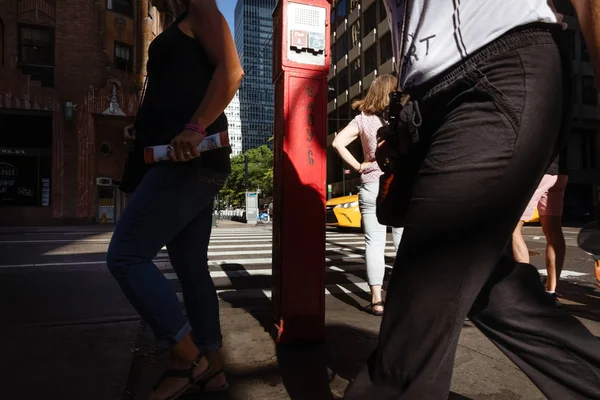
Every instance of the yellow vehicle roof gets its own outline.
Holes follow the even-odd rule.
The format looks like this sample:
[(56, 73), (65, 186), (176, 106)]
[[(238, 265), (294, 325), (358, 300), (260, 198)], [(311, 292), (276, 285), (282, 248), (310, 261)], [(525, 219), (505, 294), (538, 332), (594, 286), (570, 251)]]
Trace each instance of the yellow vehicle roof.
[(345, 196), (329, 199), (326, 204), (328, 206), (333, 206), (346, 203), (359, 201), (358, 200), (358, 196), (357, 194), (355, 195)]

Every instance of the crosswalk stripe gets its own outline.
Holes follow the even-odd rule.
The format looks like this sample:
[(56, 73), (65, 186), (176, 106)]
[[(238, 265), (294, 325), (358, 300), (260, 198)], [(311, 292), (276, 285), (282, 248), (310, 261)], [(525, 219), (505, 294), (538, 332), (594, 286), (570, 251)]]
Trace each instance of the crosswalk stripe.
[[(262, 269), (241, 269), (230, 271), (210, 271), (211, 278), (242, 278), (252, 276), (272, 276), (272, 268), (264, 268)], [(350, 264), (352, 265), (347, 265), (342, 268), (335, 266), (331, 266), (325, 267), (329, 271), (343, 273), (359, 271), (365, 271), (365, 264)], [(167, 272), (162, 274), (169, 280), (177, 280), (177, 275), (173, 272)], [(386, 268), (393, 268), (389, 265), (386, 265)]]

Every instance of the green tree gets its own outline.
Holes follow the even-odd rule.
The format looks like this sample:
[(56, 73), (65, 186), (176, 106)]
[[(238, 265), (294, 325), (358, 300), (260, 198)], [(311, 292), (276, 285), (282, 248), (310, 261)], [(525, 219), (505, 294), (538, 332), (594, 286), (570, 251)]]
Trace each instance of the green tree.
[[(255, 191), (260, 188), (262, 196), (272, 196), (273, 184), (273, 153), (266, 144), (257, 148), (251, 149), (246, 152), (248, 159), (248, 191)], [(225, 185), (219, 194), (219, 198), (228, 204), (235, 206), (243, 206), (245, 193), (245, 170), (244, 153), (231, 158), (232, 171)]]

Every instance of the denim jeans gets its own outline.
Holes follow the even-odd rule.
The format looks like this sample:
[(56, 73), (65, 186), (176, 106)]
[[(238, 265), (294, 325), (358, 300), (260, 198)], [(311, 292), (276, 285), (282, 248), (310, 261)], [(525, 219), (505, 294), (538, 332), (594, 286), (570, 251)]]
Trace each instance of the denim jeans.
[(413, 97), (419, 102), (423, 121), (418, 147), (414, 155), (419, 171), (413, 187), (404, 232), (389, 285), (377, 349), (346, 393), (346, 399), (442, 400), (448, 397), (459, 335), (467, 317), (530, 378), (549, 400), (598, 399), (600, 384), (600, 342), (574, 316), (555, 306), (554, 300), (546, 294), (537, 269), (502, 254), (527, 203), (558, 150), (567, 93), (565, 62), (549, 27), (520, 28), (509, 33), (477, 52), (442, 76), (413, 91)]
[[(379, 223), (376, 214), (376, 201), (379, 189), (379, 182), (362, 183), (359, 193), (359, 206), (363, 223), (365, 238), (365, 253), (368, 285), (373, 286), (379, 286), (383, 285), (385, 270), (385, 249), (387, 241), (387, 227)], [(394, 228), (392, 231), (395, 251), (397, 251), (402, 236), (403, 228)]]
[[(226, 175), (181, 163), (161, 163), (149, 170), (128, 202), (123, 215), (115, 230), (107, 253), (107, 265), (128, 299), (152, 329), (160, 343), (168, 347), (179, 342), (191, 331), (195, 342), (202, 352), (211, 352), (220, 349), (222, 345), (217, 297), (215, 288), (208, 270), (207, 255), (212, 226), (212, 213), (214, 197), (223, 185)], [(152, 261), (166, 244), (172, 266), (180, 282), (188, 318), (184, 314), (172, 285)]]

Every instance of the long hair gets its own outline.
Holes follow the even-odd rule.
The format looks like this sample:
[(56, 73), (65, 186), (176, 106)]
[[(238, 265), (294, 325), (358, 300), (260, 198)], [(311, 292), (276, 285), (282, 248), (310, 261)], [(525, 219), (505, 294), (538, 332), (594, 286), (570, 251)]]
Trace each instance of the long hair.
[(397, 89), (397, 78), (391, 75), (382, 75), (375, 79), (371, 84), (367, 94), (363, 99), (354, 101), (352, 105), (352, 109), (356, 109), (368, 115), (375, 115), (381, 113), (389, 105), (389, 94)]

